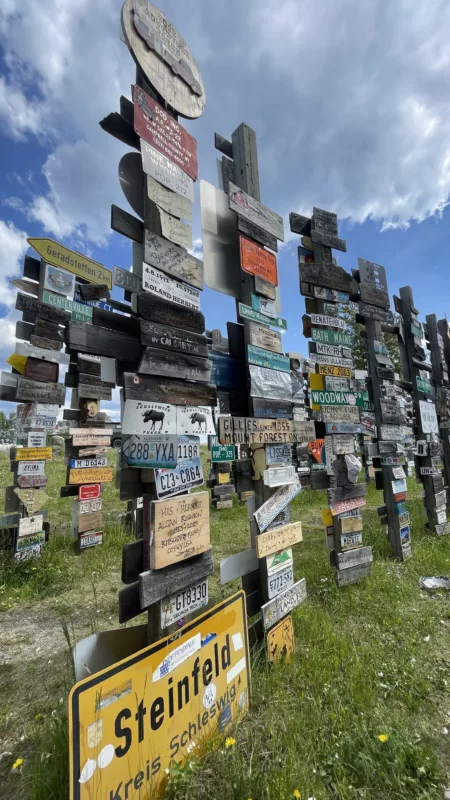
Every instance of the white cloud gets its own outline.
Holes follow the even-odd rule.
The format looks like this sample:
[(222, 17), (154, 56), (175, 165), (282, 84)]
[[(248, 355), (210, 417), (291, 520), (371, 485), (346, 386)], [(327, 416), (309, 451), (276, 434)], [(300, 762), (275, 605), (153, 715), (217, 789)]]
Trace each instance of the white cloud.
[[(27, 235), (24, 231), (17, 229), (12, 222), (5, 222), (0, 219), (0, 303), (9, 306), (15, 302), (16, 290), (10, 287), (8, 278), (12, 278), (22, 272), (22, 259), (28, 248)], [(0, 338), (0, 344), (4, 341)]]

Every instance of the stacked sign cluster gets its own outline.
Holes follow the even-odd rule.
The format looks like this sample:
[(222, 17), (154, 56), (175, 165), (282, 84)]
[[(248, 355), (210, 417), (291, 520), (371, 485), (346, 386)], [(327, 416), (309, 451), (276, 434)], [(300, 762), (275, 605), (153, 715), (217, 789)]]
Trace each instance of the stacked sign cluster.
[(347, 325), (338, 315), (338, 304), (346, 304), (358, 294), (358, 287), (354, 278), (337, 265), (332, 256), (332, 248), (342, 251), (346, 251), (346, 242), (338, 237), (337, 215), (314, 207), (312, 219), (295, 214), (290, 215), (291, 230), (303, 236), (299, 251), (300, 291), (306, 298), (306, 313), (303, 318), (303, 333), (312, 339), (309, 345), (309, 358), (315, 366), (315, 371), (310, 372), (310, 403), (315, 421), (315, 442), (311, 445), (312, 457), (311, 489), (327, 489), (329, 506), (322, 514), (327, 528), (327, 541), (336, 570), (337, 583), (340, 587), (359, 580), (369, 573), (372, 560), (372, 548), (363, 546), (361, 508), (365, 503), (366, 485), (357, 482), (362, 463), (355, 455), (357, 436), (367, 431), (361, 421), (361, 413), (368, 400), (367, 393), (359, 390), (355, 381), (352, 354), (353, 336), (347, 330)]
[[(235, 456), (235, 446), (224, 447), (220, 446), (216, 437), (208, 437), (208, 445), (211, 455), (211, 467), (207, 484), (212, 493), (212, 502), (216, 510), (230, 509), (233, 505), (233, 496), (235, 489), (232, 479), (232, 469)], [(224, 363), (228, 366), (231, 360), (229, 356), (229, 340), (222, 335), (220, 329), (213, 329), (210, 335), (211, 341), (209, 345), (210, 350), (209, 357), (212, 362), (212, 380), (218, 387), (218, 405), (216, 409), (216, 415), (229, 410), (229, 398), (223, 398), (223, 394), (220, 390), (220, 383), (221, 367)]]

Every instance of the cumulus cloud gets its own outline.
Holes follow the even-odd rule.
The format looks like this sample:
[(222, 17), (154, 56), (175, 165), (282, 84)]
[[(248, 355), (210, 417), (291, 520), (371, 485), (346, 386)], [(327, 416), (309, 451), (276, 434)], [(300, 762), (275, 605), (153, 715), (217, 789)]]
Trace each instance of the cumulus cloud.
[[(16, 228), (12, 222), (0, 220), (0, 304), (8, 306), (15, 302), (16, 291), (9, 283), (9, 279), (19, 275), (22, 271), (22, 259), (28, 248), (27, 235), (24, 231)], [(3, 338), (0, 338), (0, 342), (3, 342)]]

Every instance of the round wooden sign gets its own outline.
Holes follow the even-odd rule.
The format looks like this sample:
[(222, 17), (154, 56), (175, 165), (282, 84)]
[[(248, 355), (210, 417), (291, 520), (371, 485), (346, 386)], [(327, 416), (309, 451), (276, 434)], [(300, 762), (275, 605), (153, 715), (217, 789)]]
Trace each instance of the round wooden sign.
[(159, 9), (146, 0), (125, 0), (122, 10), (122, 31), (124, 39), (136, 63), (154, 88), (177, 113), (186, 118), (197, 118), (203, 113), (206, 102), (204, 85), (196, 62), (187, 44), (175, 28)]
[(144, 219), (144, 206), (145, 176), (142, 167), (142, 159), (139, 153), (130, 152), (125, 154), (120, 160), (118, 170), (120, 183), (125, 196), (129, 204), (136, 214), (142, 219)]

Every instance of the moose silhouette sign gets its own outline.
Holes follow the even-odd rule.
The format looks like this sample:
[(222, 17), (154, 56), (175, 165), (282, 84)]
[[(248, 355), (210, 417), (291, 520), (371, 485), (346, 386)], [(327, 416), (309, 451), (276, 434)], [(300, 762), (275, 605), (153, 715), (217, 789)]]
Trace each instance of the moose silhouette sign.
[(126, 400), (122, 423), (122, 434), (131, 435), (147, 434), (151, 435), (170, 434), (184, 434), (196, 436), (214, 434), (215, 430), (210, 407), (199, 406), (179, 406), (136, 400)]

